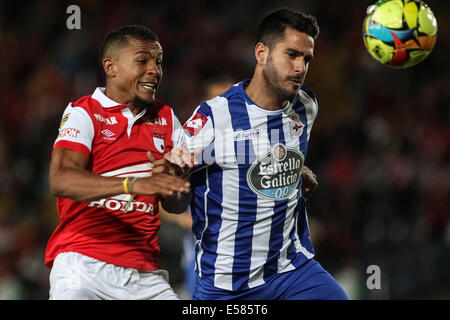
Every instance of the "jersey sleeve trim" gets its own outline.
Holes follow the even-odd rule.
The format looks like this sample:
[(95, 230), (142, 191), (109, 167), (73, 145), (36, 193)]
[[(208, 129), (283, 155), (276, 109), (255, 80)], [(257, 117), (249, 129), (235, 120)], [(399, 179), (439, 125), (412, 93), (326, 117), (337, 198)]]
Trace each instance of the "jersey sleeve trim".
[(59, 147), (60, 148), (64, 148), (69, 150), (74, 151), (81, 153), (87, 157), (88, 158), (90, 158), (90, 150), (84, 145), (83, 144), (65, 140), (60, 140), (54, 144), (54, 149)]

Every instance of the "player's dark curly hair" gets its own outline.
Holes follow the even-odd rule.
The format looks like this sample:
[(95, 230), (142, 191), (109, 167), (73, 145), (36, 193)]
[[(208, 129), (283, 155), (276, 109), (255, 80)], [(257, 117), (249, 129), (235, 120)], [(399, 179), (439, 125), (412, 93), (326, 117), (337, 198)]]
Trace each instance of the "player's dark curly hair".
[(286, 27), (292, 28), (300, 32), (306, 33), (314, 39), (316, 39), (319, 33), (319, 27), (316, 19), (314, 16), (305, 14), (300, 12), (297, 12), (287, 8), (281, 8), (266, 15), (262, 20), (258, 28), (256, 43), (260, 42), (271, 48), (279, 41), (283, 38)]
[(122, 47), (128, 43), (129, 38), (133, 38), (139, 40), (150, 41), (154, 41), (159, 42), (158, 36), (152, 30), (142, 25), (138, 25), (134, 24), (132, 25), (128, 25), (122, 26), (111, 31), (104, 38), (100, 54), (100, 59), (102, 61), (109, 49), (114, 46), (119, 48)]

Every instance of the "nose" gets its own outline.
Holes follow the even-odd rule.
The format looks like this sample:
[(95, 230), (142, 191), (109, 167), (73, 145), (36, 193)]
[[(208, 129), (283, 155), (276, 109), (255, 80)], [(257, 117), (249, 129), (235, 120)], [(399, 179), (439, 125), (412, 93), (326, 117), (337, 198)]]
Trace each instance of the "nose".
[(304, 73), (306, 69), (306, 64), (305, 60), (303, 56), (300, 56), (295, 60), (294, 67), (296, 73)]
[(146, 74), (150, 75), (159, 76), (161, 75), (161, 69), (159, 65), (154, 60), (150, 60), (147, 64), (146, 69)]

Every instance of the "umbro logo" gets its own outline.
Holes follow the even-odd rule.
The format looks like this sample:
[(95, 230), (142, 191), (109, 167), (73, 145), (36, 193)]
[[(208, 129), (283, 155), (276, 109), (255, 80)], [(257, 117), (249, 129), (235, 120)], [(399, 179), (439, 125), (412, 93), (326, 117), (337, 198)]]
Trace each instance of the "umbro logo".
[(104, 136), (103, 138), (106, 140), (115, 140), (115, 138), (111, 138), (115, 135), (115, 133), (108, 129), (104, 129), (106, 130), (102, 130), (101, 132)]

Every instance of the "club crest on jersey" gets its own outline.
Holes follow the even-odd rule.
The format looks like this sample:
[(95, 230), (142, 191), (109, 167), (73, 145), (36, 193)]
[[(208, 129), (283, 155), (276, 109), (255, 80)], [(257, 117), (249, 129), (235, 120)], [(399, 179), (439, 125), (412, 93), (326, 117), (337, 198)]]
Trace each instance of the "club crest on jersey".
[(286, 147), (283, 143), (278, 143), (269, 151), (265, 153), (256, 160), (249, 169), (247, 173), (247, 183), (251, 190), (257, 195), (270, 200), (280, 200), (287, 199), (296, 189), (299, 183), (301, 176), (301, 169), (304, 161), (304, 157), (298, 149)]
[(156, 133), (152, 133), (153, 141), (155, 147), (160, 153), (164, 153), (165, 149), (164, 135), (162, 134)]
[(290, 119), (293, 121), (289, 121), (289, 125), (290, 131), (292, 136), (301, 136), (303, 132), (304, 125), (299, 118), (298, 114), (295, 113)]

